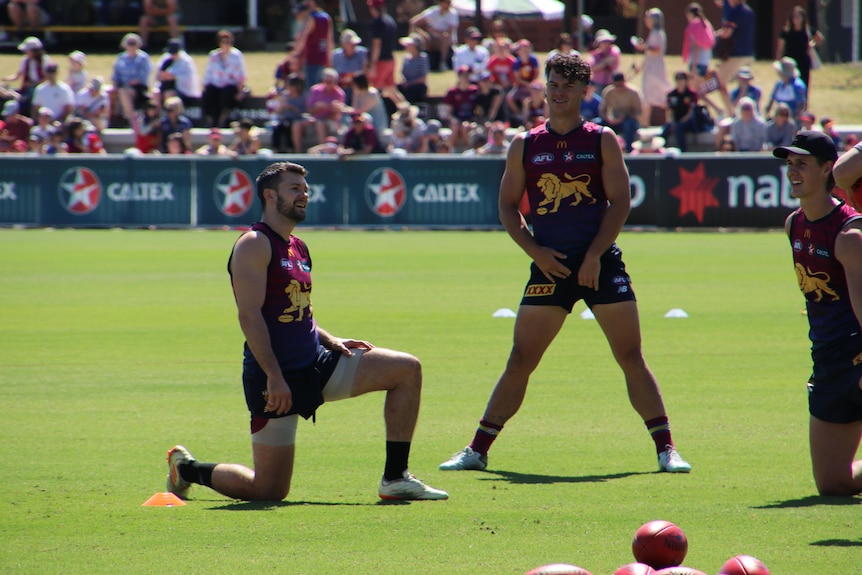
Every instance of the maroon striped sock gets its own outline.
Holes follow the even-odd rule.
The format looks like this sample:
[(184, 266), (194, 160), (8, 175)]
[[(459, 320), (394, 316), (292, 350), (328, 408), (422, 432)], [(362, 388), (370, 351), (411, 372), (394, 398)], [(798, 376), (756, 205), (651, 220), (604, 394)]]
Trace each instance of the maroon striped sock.
[(487, 455), (491, 445), (504, 426), (490, 423), (483, 419), (480, 422), (473, 439), (470, 444), (470, 448), (483, 455)]
[(667, 416), (662, 416), (651, 419), (644, 422), (656, 446), (657, 454), (665, 451), (668, 445), (673, 445), (673, 443)]

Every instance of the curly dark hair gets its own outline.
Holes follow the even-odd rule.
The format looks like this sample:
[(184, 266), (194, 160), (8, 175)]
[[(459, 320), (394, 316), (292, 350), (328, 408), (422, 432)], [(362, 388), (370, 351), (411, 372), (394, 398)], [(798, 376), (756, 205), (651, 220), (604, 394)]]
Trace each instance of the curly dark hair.
[(558, 53), (548, 59), (545, 65), (545, 75), (546, 81), (549, 77), (551, 72), (556, 72), (571, 82), (581, 82), (584, 86), (589, 83), (591, 76), (591, 69), (588, 63), (578, 55)]

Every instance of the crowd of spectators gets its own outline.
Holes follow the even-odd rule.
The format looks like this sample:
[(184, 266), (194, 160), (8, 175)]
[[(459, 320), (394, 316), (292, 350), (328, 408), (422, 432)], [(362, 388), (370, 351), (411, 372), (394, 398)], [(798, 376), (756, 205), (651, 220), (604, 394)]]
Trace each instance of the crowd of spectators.
[[(104, 152), (99, 136), (112, 118), (131, 128), (137, 153), (241, 155), (263, 152), (259, 130), (270, 131), (270, 151), (348, 156), (381, 153), (425, 153), (504, 154), (514, 133), (535, 127), (548, 116), (540, 58), (529, 39), (511, 39), (502, 20), (492, 22), (487, 33), (469, 26), (458, 39), (459, 19), (449, 0), (441, 0), (409, 20), (409, 35), (399, 38), (384, 0), (366, 0), (373, 19), (368, 39), (347, 28), (336, 34), (332, 19), (316, 0), (302, 0), (293, 4), (297, 33), (277, 62), (266, 104), (270, 120), (261, 128), (248, 119), (230, 123), (230, 115), (250, 94), (245, 60), (230, 31), (218, 31), (215, 48), (208, 53), (202, 80), (176, 32), (180, 15), (176, 0), (148, 0), (142, 4), (141, 33), (124, 35), (109, 82), (86, 71), (87, 55), (77, 49), (68, 55), (64, 77), (35, 35), (24, 38), (18, 47), (23, 56), (18, 70), (2, 79), (17, 86), (0, 91), (4, 104), (0, 151), (49, 153)], [(686, 151), (693, 133), (714, 132), (716, 151), (761, 151), (788, 144), (797, 130), (815, 122), (808, 106), (808, 87), (821, 34), (810, 28), (804, 9), (795, 6), (782, 32), (773, 66), (778, 76), (771, 90), (760, 89), (751, 70), (755, 16), (744, 0), (714, 0), (722, 9), (722, 22), (711, 23), (699, 3), (686, 5), (682, 55), (678, 67), (666, 61), (667, 38), (662, 10), (653, 7), (643, 14), (646, 38), (631, 37), (632, 48), (644, 56), (639, 65), (623, 71), (618, 38), (607, 29), (592, 30), (592, 19), (582, 15), (582, 27), (592, 43), (580, 53), (592, 66), (592, 79), (582, 103), (583, 118), (613, 128), (627, 153)], [(7, 9), (13, 22), (49, 18), (37, 0), (11, 0)], [(456, 79), (434, 108), (429, 101), (428, 75), (454, 69)], [(146, 50), (149, 28), (166, 24), (173, 32), (156, 64)], [(193, 150), (191, 121), (183, 112), (199, 104), (208, 134), (207, 143)], [(558, 53), (576, 53), (572, 36), (561, 33), (547, 59)], [(404, 51), (397, 71), (394, 52), (399, 46)], [(822, 119), (822, 130), (834, 129), (831, 119)], [(645, 127), (661, 127), (657, 135)], [(632, 80), (641, 74), (640, 87)], [(232, 133), (230, 144), (221, 140)]]

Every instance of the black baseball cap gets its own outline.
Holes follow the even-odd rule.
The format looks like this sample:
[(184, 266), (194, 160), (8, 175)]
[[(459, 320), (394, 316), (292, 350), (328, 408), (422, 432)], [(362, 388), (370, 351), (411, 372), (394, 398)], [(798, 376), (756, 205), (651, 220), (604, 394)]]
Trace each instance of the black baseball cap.
[(837, 149), (832, 139), (822, 132), (804, 130), (797, 133), (794, 137), (790, 146), (774, 148), (773, 153), (775, 157), (784, 159), (791, 153), (802, 155), (809, 155), (823, 160), (836, 161), (838, 157)]

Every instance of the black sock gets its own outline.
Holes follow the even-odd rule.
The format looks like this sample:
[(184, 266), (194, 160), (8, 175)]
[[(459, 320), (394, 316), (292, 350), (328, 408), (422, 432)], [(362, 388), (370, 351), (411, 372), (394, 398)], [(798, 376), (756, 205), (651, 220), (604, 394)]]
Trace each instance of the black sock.
[(389, 481), (403, 478), (403, 473), (408, 467), (408, 461), (411, 442), (406, 442), (386, 441), (386, 461), (384, 473), (384, 479)]
[(212, 474), (214, 469), (217, 464), (213, 463), (200, 463), (196, 461), (179, 463), (178, 468), (181, 477), (185, 480), (189, 482), (203, 485), (207, 487), (212, 487)]

